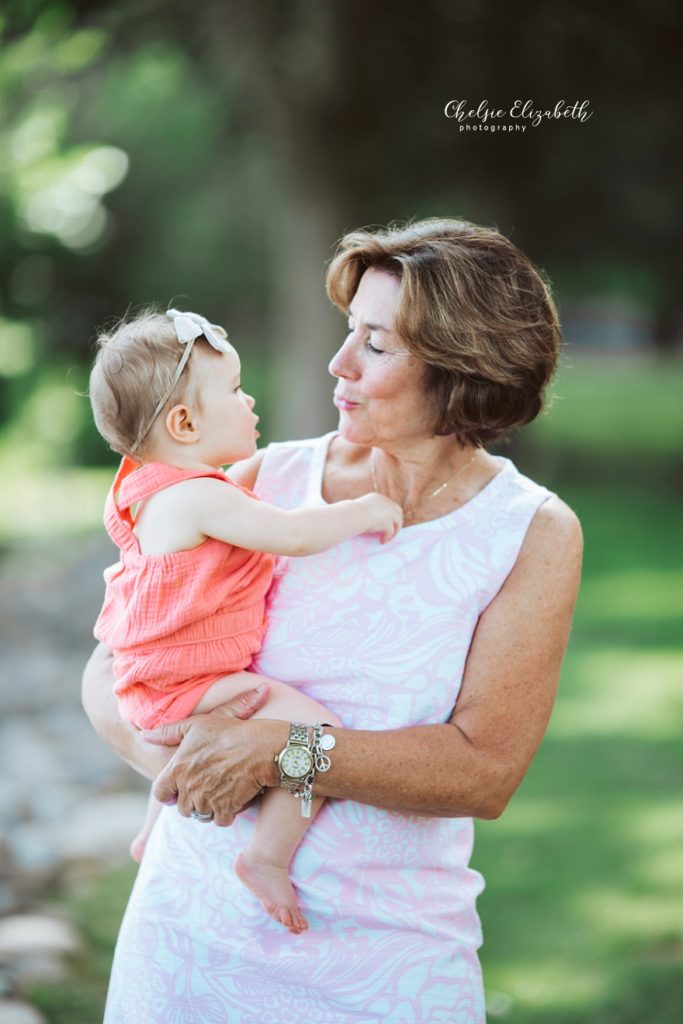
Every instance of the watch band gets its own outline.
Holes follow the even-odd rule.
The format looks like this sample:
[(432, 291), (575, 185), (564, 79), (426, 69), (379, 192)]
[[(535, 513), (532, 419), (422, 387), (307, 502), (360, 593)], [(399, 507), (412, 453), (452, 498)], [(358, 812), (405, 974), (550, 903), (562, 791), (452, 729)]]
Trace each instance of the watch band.
[(290, 733), (288, 743), (297, 743), (308, 746), (309, 741), (308, 732), (308, 726), (302, 723), (292, 722), (290, 725)]
[[(307, 818), (311, 816), (312, 789), (315, 778), (316, 771), (327, 772), (331, 766), (331, 760), (326, 752), (332, 749), (336, 743), (335, 739), (331, 734), (323, 735), (323, 725), (316, 723), (312, 726), (313, 738), (309, 741), (309, 727), (303, 723), (291, 722), (290, 732), (286, 746), (275, 758), (280, 767), (280, 785), (301, 801), (301, 816)], [(311, 767), (306, 776), (295, 778), (287, 776), (282, 766), (283, 756), (290, 747), (304, 746), (311, 758)]]
[[(280, 786), (296, 796), (302, 796), (305, 791), (305, 786), (308, 779), (312, 777), (314, 770), (314, 763), (313, 754), (309, 740), (308, 725), (292, 721), (290, 725), (290, 733), (286, 744), (282, 751), (274, 758), (280, 769)], [(303, 747), (311, 758), (311, 765), (307, 775), (299, 777), (292, 777), (287, 774), (282, 765), (283, 755), (293, 747)], [(310, 799), (307, 808), (310, 816)], [(302, 815), (305, 814), (303, 803), (302, 805)]]

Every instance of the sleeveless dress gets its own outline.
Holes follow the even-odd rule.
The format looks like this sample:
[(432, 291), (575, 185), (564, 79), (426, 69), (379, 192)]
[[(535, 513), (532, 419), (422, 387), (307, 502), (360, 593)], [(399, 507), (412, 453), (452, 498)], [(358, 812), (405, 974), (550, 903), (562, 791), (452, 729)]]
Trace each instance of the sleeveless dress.
[[(485, 1024), (483, 988), (477, 952), (482, 939), (475, 903), (484, 879), (468, 867), (473, 844), (473, 820), (397, 813), (347, 800), (327, 799), (296, 853), (290, 870), (310, 930), (294, 937), (273, 921), (234, 876), (232, 862), (249, 838), (256, 811), (243, 811), (230, 829), (205, 826), (165, 808), (148, 845), (120, 931), (104, 1024)], [(452, 713), (477, 619), (498, 592), (515, 562), (532, 517), (551, 493), (521, 475), (510, 461), (499, 457), (500, 471), (474, 499), (440, 519), (404, 528), (385, 546), (373, 535), (362, 535), (315, 556), (279, 560), (268, 601), (269, 626), (254, 669), (300, 688), (335, 711), (347, 727), (378, 730), (445, 722)], [(322, 502), (321, 481), (331, 434), (319, 439), (268, 446), (255, 489), (262, 498), (288, 508)]]
[(195, 548), (158, 555), (143, 554), (134, 533), (131, 507), (175, 483), (198, 478), (215, 478), (259, 501), (256, 494), (228, 479), (222, 471), (192, 471), (157, 462), (142, 466), (124, 457), (105, 503), (104, 524), (111, 538), (120, 548), (120, 561), (105, 570), (106, 593), (103, 606), (93, 634), (114, 653), (115, 691), (121, 716), (139, 728), (148, 729), (189, 716), (207, 689), (222, 676), (248, 667), (259, 648), (266, 628), (265, 597), (272, 580), (275, 558), (269, 554), (244, 549), (210, 538)]

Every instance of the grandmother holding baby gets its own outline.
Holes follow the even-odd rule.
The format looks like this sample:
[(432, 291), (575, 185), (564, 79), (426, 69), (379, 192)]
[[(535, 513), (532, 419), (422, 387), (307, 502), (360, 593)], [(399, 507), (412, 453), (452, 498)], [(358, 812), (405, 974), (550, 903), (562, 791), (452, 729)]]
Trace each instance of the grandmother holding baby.
[[(227, 501), (309, 516), (319, 523), (342, 502), (352, 511), (365, 495), (383, 495), (382, 522), (356, 518), (341, 541), (328, 532), (313, 553), (280, 561), (267, 594), (267, 626), (249, 668), (225, 666), (233, 685), (211, 709), (144, 733), (119, 715), (110, 651), (100, 644), (84, 672), (84, 704), (95, 727), (138, 772), (156, 780), (155, 795), (166, 804), (149, 837), (118, 941), (107, 1007), (106, 1024), (317, 1022), (324, 1024), (483, 1024), (486, 1013), (477, 951), (483, 939), (475, 905), (484, 881), (470, 866), (474, 818), (498, 818), (522, 779), (540, 743), (551, 712), (579, 581), (582, 537), (576, 517), (558, 497), (519, 473), (510, 460), (487, 453), (487, 445), (536, 418), (559, 355), (562, 337), (548, 285), (526, 257), (500, 232), (461, 221), (435, 219), (375, 232), (358, 231), (345, 236), (328, 272), (328, 295), (349, 318), (347, 338), (331, 362), (339, 429), (318, 439), (273, 444), (231, 467)], [(289, 931), (233, 866), (252, 844), (273, 792), (289, 801), (293, 818), (312, 794), (320, 810), (308, 829), (301, 830), (289, 871), (304, 924)], [(269, 552), (267, 527), (247, 543), (200, 516), (194, 546), (208, 539)], [(311, 710), (287, 712), (283, 694)]]

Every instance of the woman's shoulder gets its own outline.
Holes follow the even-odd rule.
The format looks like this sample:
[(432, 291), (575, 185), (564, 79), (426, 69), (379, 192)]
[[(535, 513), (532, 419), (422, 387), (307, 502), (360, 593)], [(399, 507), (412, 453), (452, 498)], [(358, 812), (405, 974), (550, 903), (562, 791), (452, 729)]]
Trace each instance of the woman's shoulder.
[(267, 478), (308, 477), (312, 468), (324, 461), (333, 433), (318, 437), (279, 442), (272, 442), (266, 447), (257, 451), (250, 459), (234, 464), (229, 471), (230, 479), (245, 487), (253, 490), (266, 484)]
[(516, 502), (522, 505), (527, 505), (532, 513), (523, 549), (543, 543), (580, 545), (582, 536), (580, 523), (576, 514), (569, 505), (550, 489), (526, 475), (510, 459), (502, 459), (506, 485), (501, 496), (507, 504)]
[(545, 573), (549, 573), (559, 583), (565, 573), (579, 579), (583, 550), (583, 535), (579, 519), (570, 506), (555, 494), (551, 494), (538, 508), (531, 521), (522, 546), (518, 563), (522, 570), (536, 566)]
[(551, 494), (549, 498), (540, 506), (532, 522), (532, 527), (537, 537), (572, 546), (582, 546), (582, 531), (580, 522), (578, 517), (572, 508), (556, 494)]

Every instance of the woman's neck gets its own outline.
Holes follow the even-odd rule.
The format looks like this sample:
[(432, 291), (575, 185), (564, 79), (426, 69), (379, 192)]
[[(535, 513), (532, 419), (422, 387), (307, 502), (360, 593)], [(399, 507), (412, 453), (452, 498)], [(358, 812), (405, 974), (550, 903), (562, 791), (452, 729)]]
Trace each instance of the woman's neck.
[(398, 502), (403, 508), (407, 522), (428, 518), (468, 500), (477, 493), (492, 476), (492, 470), (498, 466), (485, 450), (471, 445), (462, 446), (451, 436), (437, 437), (412, 444), (368, 448), (367, 469), (374, 489)]

